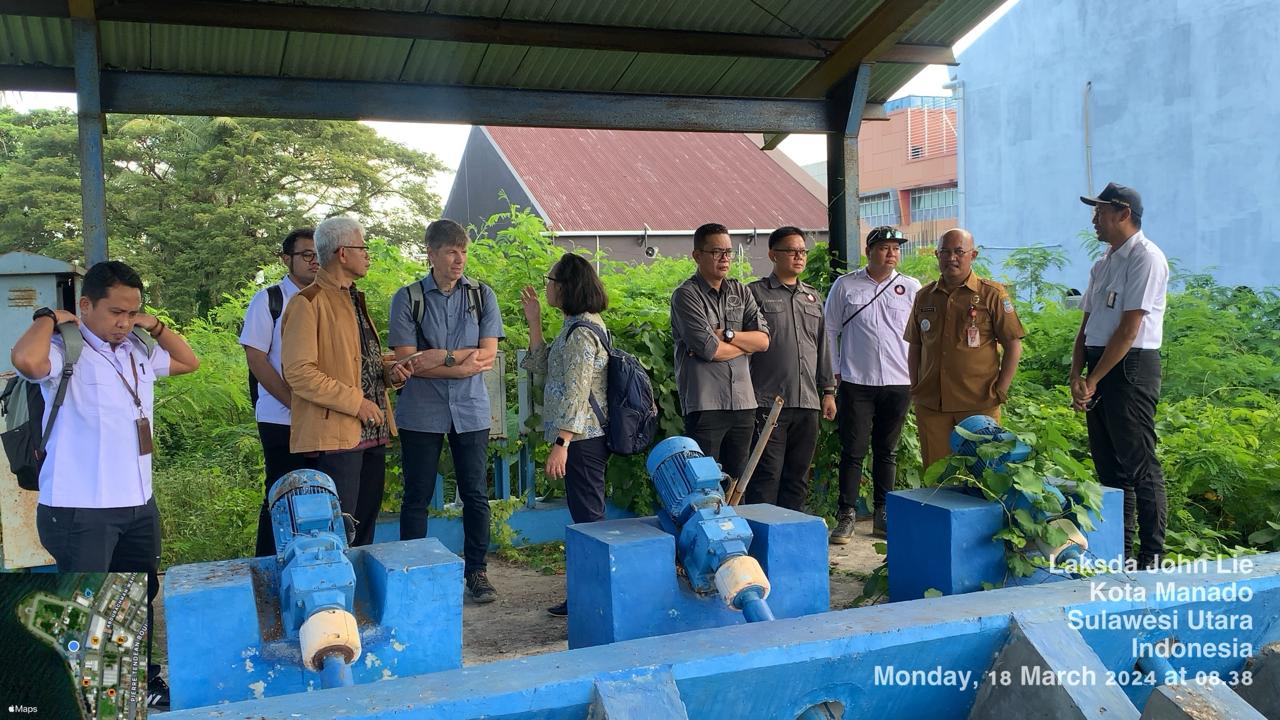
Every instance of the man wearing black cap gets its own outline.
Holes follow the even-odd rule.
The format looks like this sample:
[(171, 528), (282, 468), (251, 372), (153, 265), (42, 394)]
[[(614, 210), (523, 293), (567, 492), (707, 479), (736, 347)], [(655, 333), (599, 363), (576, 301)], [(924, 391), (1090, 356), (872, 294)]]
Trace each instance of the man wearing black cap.
[(910, 403), (909, 347), (903, 336), (916, 294), (922, 288), (919, 281), (896, 271), (906, 237), (901, 231), (888, 225), (875, 228), (866, 237), (867, 266), (836, 279), (830, 291), (826, 307), (826, 324), (838, 384), (837, 413), (841, 450), (839, 468), (840, 495), (836, 526), (828, 539), (833, 544), (848, 544), (854, 532), (855, 508), (862, 479), (862, 465), (869, 448), (872, 452), (873, 510), (873, 536), (886, 536), (885, 496), (894, 488), (898, 442)]
[(1125, 556), (1131, 558), (1135, 519), (1139, 535), (1138, 567), (1156, 567), (1163, 552), (1167, 514), (1165, 482), (1155, 450), (1154, 416), (1161, 383), (1160, 351), (1169, 269), (1164, 253), (1141, 232), (1142, 200), (1135, 190), (1112, 182), (1097, 197), (1080, 197), (1081, 201), (1093, 207), (1093, 223), (1099, 240), (1111, 246), (1091, 270), (1089, 285), (1082, 299), (1083, 320), (1074, 344), (1070, 381), (1074, 409), (1086, 411), (1090, 448), (1101, 483), (1124, 490)]

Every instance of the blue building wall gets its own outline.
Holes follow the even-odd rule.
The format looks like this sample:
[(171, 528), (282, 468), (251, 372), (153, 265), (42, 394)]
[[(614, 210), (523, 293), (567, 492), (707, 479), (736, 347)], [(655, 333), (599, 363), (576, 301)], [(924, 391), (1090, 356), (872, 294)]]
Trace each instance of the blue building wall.
[(1023, 0), (960, 56), (955, 74), (964, 95), (961, 146), (962, 221), (989, 250), (983, 254), (996, 265), (1009, 253), (992, 247), (1061, 243), (1072, 265), (1052, 279), (1084, 289), (1091, 264), (1076, 234), (1090, 228), (1090, 209), (1077, 200), (1087, 190), (1083, 120), (1086, 83), (1092, 83), (1088, 101), (1094, 194), (1111, 180), (1137, 188), (1145, 199), (1144, 230), (1182, 272), (1211, 272), (1223, 285), (1280, 285), (1280, 275), (1268, 260), (1280, 253), (1280, 215), (1274, 211), (1280, 192), (1280, 98), (1274, 78), (1280, 75), (1280, 3), (1273, 0), (1132, 0), (1122, 3), (1087, 0)]

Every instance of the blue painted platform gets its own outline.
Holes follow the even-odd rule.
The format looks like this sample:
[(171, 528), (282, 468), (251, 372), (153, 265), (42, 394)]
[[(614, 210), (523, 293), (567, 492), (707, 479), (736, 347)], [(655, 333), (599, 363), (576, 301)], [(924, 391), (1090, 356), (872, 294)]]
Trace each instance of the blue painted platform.
[[(654, 683), (672, 688), (689, 717), (700, 720), (791, 719), (820, 701), (842, 703), (845, 717), (967, 719), (994, 661), (1020, 637), (1036, 645), (1048, 670), (1068, 669), (1062, 664), (1071, 660), (1105, 673), (1095, 683), (1134, 667), (1131, 644), (1140, 633), (1131, 629), (1089, 630), (1083, 626), (1115, 615), (1140, 614), (1160, 623), (1185, 622), (1196, 610), (1212, 610), (1232, 616), (1243, 629), (1183, 633), (1185, 638), (1236, 642), (1235, 653), (1174, 662), (1179, 668), (1198, 668), (1226, 675), (1245, 667), (1248, 653), (1280, 640), (1280, 552), (1251, 558), (1251, 570), (1212, 568), (1178, 574), (1138, 573), (896, 603), (755, 624), (694, 631), (518, 659), (359, 686), (174, 713), (171, 720), (247, 718), (281, 720), (300, 718), (430, 720), (500, 719), (505, 720), (582, 720), (597, 704), (603, 685), (614, 698), (627, 678), (636, 679), (635, 693), (650, 692)], [(1089, 698), (1069, 685), (1054, 706), (1022, 705), (1045, 711), (1042, 717), (1134, 717), (1154, 690), (1150, 685), (1127, 689), (1123, 698), (1107, 691), (1108, 708), (1084, 710)], [(1248, 601), (1167, 597), (1159, 589), (1169, 583), (1204, 598), (1247, 592)], [(1106, 581), (1121, 599), (1100, 601), (1093, 598), (1097, 582)], [(1069, 645), (1065, 652), (1043, 645), (1046, 640)], [(1054, 707), (1074, 708), (1074, 713), (1053, 714)], [(1046, 632), (1046, 624), (1067, 625), (1059, 631)]]
[[(573, 523), (564, 499), (549, 501), (538, 501), (531, 507), (523, 507), (516, 510), (511, 516), (508, 524), (517, 535), (514, 545), (519, 546), (565, 540), (565, 527)], [(436, 538), (448, 549), (459, 555), (463, 550), (463, 537), (462, 520), (460, 515), (453, 517), (429, 517), (427, 537)], [(399, 513), (382, 513), (375, 530), (374, 543), (399, 541)], [(636, 517), (634, 513), (605, 502), (606, 520)], [(490, 550), (497, 549), (491, 543)]]
[[(743, 613), (728, 608), (719, 596), (698, 596), (676, 572), (675, 537), (663, 530), (654, 516), (568, 526), (566, 537), (566, 566), (569, 612), (568, 642), (571, 649), (686, 631), (746, 623)], [(802, 616), (828, 611), (830, 591), (826, 524), (819, 518), (768, 504), (738, 506), (735, 511), (749, 523), (754, 536), (749, 553), (759, 561), (773, 588), (767, 602), (777, 618)]]
[[(319, 675), (303, 669), (298, 641), (285, 638), (281, 626), (274, 557), (175, 566), (165, 574), (164, 585), (171, 705), (178, 709), (301, 693), (320, 688)], [(355, 611), (364, 652), (352, 668), (356, 684), (461, 667), (462, 560), (433, 538), (378, 544), (346, 551), (358, 578)]]
[[(981, 591), (985, 582), (997, 586), (1043, 583), (1067, 579), (1041, 570), (1026, 578), (1015, 577), (1007, 568), (1003, 542), (991, 538), (1005, 526), (1006, 520), (1002, 506), (977, 496), (950, 488), (921, 488), (888, 493), (887, 497), (889, 596), (893, 602), (922, 598), (927, 590), (936, 589), (947, 595)], [(1123, 560), (1123, 491), (1112, 488), (1103, 488), (1102, 517), (1089, 513), (1095, 529), (1084, 533), (1089, 543), (1088, 556), (1090, 561), (1101, 560), (1116, 562)]]

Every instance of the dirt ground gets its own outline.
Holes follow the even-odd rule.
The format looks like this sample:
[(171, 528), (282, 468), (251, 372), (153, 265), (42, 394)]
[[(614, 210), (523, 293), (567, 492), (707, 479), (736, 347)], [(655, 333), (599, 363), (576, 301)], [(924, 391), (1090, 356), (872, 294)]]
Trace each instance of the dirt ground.
[[(567, 620), (547, 615), (546, 609), (564, 599), (564, 576), (546, 574), (490, 556), (488, 574), (498, 593), (498, 600), (485, 606), (465, 601), (463, 611), (463, 664), (469, 666), (507, 659), (567, 650)], [(863, 579), (884, 560), (874, 549), (875, 539), (870, 536), (870, 521), (858, 522), (855, 538), (846, 546), (830, 545), (831, 609), (836, 610), (849, 608), (862, 589)], [(157, 599), (155, 610), (155, 633), (154, 660), (165, 666), (165, 619), (162, 599)]]

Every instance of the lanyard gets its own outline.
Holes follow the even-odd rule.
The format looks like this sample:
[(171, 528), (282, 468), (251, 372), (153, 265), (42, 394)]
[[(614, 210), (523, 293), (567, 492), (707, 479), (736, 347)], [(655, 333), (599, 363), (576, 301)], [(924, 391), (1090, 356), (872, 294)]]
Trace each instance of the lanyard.
[[(130, 386), (123, 374), (109, 356), (95, 348), (95, 352), (107, 360), (109, 364), (133, 399), (141, 417), (146, 416), (143, 408), (143, 404), (135, 388)], [(137, 371), (137, 367), (131, 351), (129, 353), (129, 363), (134, 379), (134, 386), (140, 386)]]
[(864, 310), (872, 305), (890, 286), (901, 274), (896, 272), (894, 274), (876, 294), (869, 301), (856, 311), (842, 323), (842, 328), (846, 326)]

